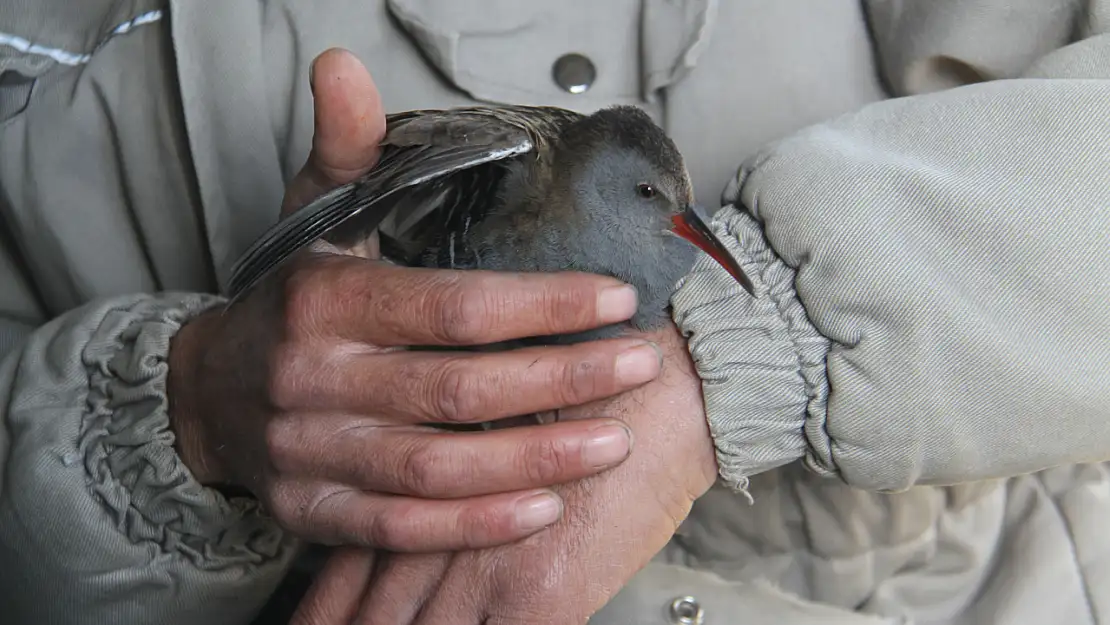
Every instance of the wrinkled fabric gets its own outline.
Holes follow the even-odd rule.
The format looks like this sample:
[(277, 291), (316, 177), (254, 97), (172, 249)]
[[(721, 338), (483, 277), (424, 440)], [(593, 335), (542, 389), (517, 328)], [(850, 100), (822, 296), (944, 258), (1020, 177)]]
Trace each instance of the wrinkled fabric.
[[(741, 491), (746, 488), (748, 477), (804, 458), (822, 459), (828, 456), (828, 442), (823, 439), (828, 391), (824, 367), (830, 342), (812, 327), (794, 291), (795, 272), (781, 261), (763, 238), (759, 227), (748, 215), (727, 207), (716, 216), (715, 230), (753, 282), (757, 297), (751, 297), (713, 260), (704, 256), (678, 285), (673, 301), (675, 323), (688, 335), (688, 346), (702, 381), (704, 401), (716, 447), (720, 476)], [(819, 445), (821, 449), (811, 453), (811, 445)], [(824, 465), (819, 461), (813, 464), (820, 471)]]
[(168, 294), (103, 299), (61, 316), (35, 331), (0, 364), (0, 404), (5, 407), (5, 428), (0, 451), (4, 489), (0, 497), (0, 610), (11, 623), (128, 623), (189, 621), (219, 623), (246, 622), (267, 600), (296, 552), (296, 543), (259, 512), (257, 501), (242, 498), (229, 500), (195, 482), (175, 452), (166, 407), (166, 360), (170, 339), (186, 319), (223, 301), (203, 294)]
[[(706, 623), (1105, 623), (1110, 607), (1108, 432), (1107, 171), (1110, 2), (1103, 0), (825, 0), (819, 3), (691, 0), (568, 2), (451, 0), (353, 0), (196, 3), (160, 0), (0, 1), (0, 407), (0, 606), (20, 623), (249, 623), (292, 565), (297, 545), (244, 500), (229, 500), (197, 484), (173, 452), (164, 392), (168, 340), (183, 322), (213, 302), (235, 258), (278, 214), (282, 187), (304, 163), (313, 137), (308, 63), (327, 47), (346, 46), (368, 64), (389, 111), (490, 102), (554, 104), (585, 111), (617, 103), (638, 105), (666, 127), (685, 155), (700, 203), (722, 207), (714, 225), (757, 284), (753, 299), (706, 258), (677, 286), (673, 308), (700, 373), (722, 477), (665, 549), (592, 622), (669, 623), (672, 600), (688, 595), (704, 609)], [(555, 59), (571, 51), (589, 56), (599, 75), (585, 94), (568, 94), (550, 76)]]
[(1004, 481), (982, 482), (944, 488), (918, 487), (894, 495), (869, 492), (815, 475), (797, 464), (751, 478), (752, 505), (722, 485), (700, 500), (672, 543), (593, 619), (590, 625), (670, 624), (667, 608), (675, 598), (694, 596), (705, 611), (705, 622), (805, 625), (809, 623), (978, 625), (984, 623), (1035, 625), (1046, 623), (1093, 624), (1106, 622), (1110, 569), (1105, 561), (1110, 549), (1103, 528), (1110, 512), (1110, 466), (1104, 464), (1061, 467)]
[(1101, 5), (1080, 0), (1011, 0), (1005, 3), (994, 0), (937, 0), (933, 2), (896, 2), (888, 0), (865, 0), (884, 76), (892, 90), (899, 95), (921, 94), (990, 80), (1018, 78), (1038, 59), (1070, 43), (1076, 35), (1086, 37), (1098, 33), (1086, 32), (1085, 24), (1098, 12), (1085, 5)]
[[(756, 428), (780, 404), (792, 405), (796, 441), (784, 445), (804, 451), (809, 464), (865, 489), (895, 491), (922, 484), (947, 484), (1023, 474), (1063, 464), (1104, 460), (1110, 452), (1110, 313), (1110, 276), (1097, 259), (1110, 259), (1110, 190), (1100, 174), (1110, 162), (1110, 81), (1025, 79), (995, 82), (874, 105), (858, 113), (797, 133), (748, 163), (726, 195), (747, 208), (742, 214), (727, 208), (719, 218), (731, 239), (745, 241), (741, 253), (758, 267), (753, 278), (770, 292), (753, 299), (742, 290), (714, 283), (703, 272), (724, 276), (723, 270), (704, 260), (674, 299), (680, 326), (692, 333), (691, 348), (706, 383), (706, 403), (730, 402), (713, 424), (717, 429)], [(720, 388), (717, 358), (738, 359), (761, 349), (766, 355)], [(778, 401), (767, 389), (785, 392), (791, 385), (755, 383), (763, 368), (790, 373), (800, 382), (787, 401)], [(778, 345), (789, 348), (784, 356), (761, 346), (760, 339), (776, 336), (755, 322), (776, 313), (787, 330)], [(828, 354), (810, 349), (809, 337), (830, 340)], [(747, 449), (755, 439), (743, 432), (725, 438)], [(821, 376), (803, 375), (814, 362), (828, 364)], [(764, 235), (777, 254), (758, 249)], [(728, 324), (739, 307), (745, 324)], [(949, 132), (925, 132), (943, 123)], [(1062, 128), (1061, 115), (1075, 122)], [(714, 297), (709, 305), (692, 299)]]
[[(899, 39), (907, 54), (886, 56), (888, 74), (901, 62), (916, 78), (899, 89), (921, 95), (884, 102), (795, 133), (748, 160), (726, 192), (716, 227), (757, 286), (755, 299), (736, 287), (713, 261), (703, 260), (675, 295), (676, 320), (687, 334), (703, 382), (722, 471), (754, 501), (750, 505), (722, 486), (703, 498), (672, 544), (595, 622), (620, 623), (638, 607), (621, 602), (662, 575), (684, 577), (687, 588), (708, 571), (726, 581), (702, 584), (716, 614), (731, 614), (772, 599), (767, 586), (867, 622), (868, 615), (905, 623), (1100, 623), (1107, 617), (1110, 541), (1101, 528), (1110, 514), (1110, 368), (1109, 275), (1104, 264), (1110, 257), (1110, 189), (1101, 173), (1110, 162), (1108, 35), (1097, 35), (1037, 57), (1058, 26), (1044, 24), (1044, 36), (1022, 39), (1016, 60), (981, 42), (964, 42), (1013, 75), (1002, 80), (970, 79), (939, 92), (936, 86), (948, 79), (960, 40), (944, 25), (1002, 13), (1017, 21), (1029, 16), (1011, 7), (973, 3), (891, 4), (925, 15), (900, 27), (921, 29), (916, 37)], [(805, 373), (817, 347), (796, 338), (816, 335), (828, 341), (818, 385)], [(720, 583), (732, 584), (731, 602), (718, 599)], [(724, 322), (735, 309), (745, 310), (742, 324)], [(783, 606), (783, 622), (806, 622)], [(800, 303), (806, 313), (800, 325), (790, 313)], [(804, 461), (776, 471), (760, 472), (795, 459)], [(942, 33), (920, 28), (935, 23)]]

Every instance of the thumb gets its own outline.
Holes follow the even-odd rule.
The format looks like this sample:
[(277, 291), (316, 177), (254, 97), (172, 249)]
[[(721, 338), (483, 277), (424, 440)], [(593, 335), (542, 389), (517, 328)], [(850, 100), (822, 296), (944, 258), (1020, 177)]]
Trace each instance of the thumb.
[(367, 69), (350, 51), (336, 48), (325, 51), (314, 60), (310, 74), (314, 103), (314, 134), (311, 152), (305, 165), (289, 185), (282, 207), (283, 217), (329, 189), (353, 181), (375, 165), (379, 154), (379, 144), (386, 133), (385, 117), (380, 95)]
[(338, 548), (333, 553), (311, 587), (303, 598), (291, 620), (289, 625), (348, 625), (356, 619), (363, 596), (370, 583), (375, 561), (374, 552), (370, 550), (351, 548)]

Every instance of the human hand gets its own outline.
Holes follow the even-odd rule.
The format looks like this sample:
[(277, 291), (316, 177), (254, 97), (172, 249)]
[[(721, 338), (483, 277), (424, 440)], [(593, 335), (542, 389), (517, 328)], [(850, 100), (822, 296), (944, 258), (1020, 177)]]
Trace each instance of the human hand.
[[(624, 460), (631, 442), (625, 426), (605, 419), (490, 432), (447, 432), (425, 424), (463, 424), (561, 408), (613, 395), (653, 379), (660, 367), (657, 351), (642, 340), (616, 340), (576, 346), (484, 353), (404, 350), (406, 346), (472, 346), (537, 335), (578, 331), (628, 319), (635, 310), (635, 293), (613, 279), (580, 275), (518, 275), (409, 269), (374, 260), (374, 247), (343, 251), (319, 243), (227, 311), (206, 313), (184, 326), (171, 345), (169, 389), (172, 421), (182, 459), (202, 483), (239, 485), (252, 491), (283, 526), (306, 539), (327, 544), (354, 544), (400, 551), (438, 551), (494, 545), (520, 539), (558, 519), (562, 501), (545, 487), (597, 473)], [(385, 124), (380, 99), (366, 70), (350, 53), (329, 50), (314, 63), (315, 135), (311, 157), (286, 192), (285, 213), (329, 188), (353, 180), (374, 165)]]
[(556, 488), (566, 502), (564, 518), (544, 531), (512, 545), (456, 554), (381, 554), (355, 548), (336, 552), (300, 605), (294, 625), (401, 624), (582, 625), (665, 545), (688, 514), (693, 502), (713, 485), (717, 472), (714, 448), (704, 413), (701, 386), (681, 336), (674, 327), (649, 335), (665, 352), (664, 369), (658, 380), (620, 397), (577, 410), (577, 418), (607, 413), (622, 419), (635, 433), (636, 447), (626, 462), (608, 472)]

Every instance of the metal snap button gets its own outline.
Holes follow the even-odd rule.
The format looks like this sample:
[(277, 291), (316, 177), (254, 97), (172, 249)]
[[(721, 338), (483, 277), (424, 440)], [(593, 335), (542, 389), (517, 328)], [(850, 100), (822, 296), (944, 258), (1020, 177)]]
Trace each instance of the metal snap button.
[(674, 599), (669, 606), (669, 611), (671, 622), (677, 625), (702, 625), (704, 618), (704, 613), (703, 609), (695, 598), (691, 596), (685, 596)]
[(596, 79), (596, 68), (591, 60), (585, 56), (577, 53), (569, 53), (556, 60), (553, 67), (553, 78), (560, 87), (571, 94), (580, 94), (586, 92), (592, 85)]

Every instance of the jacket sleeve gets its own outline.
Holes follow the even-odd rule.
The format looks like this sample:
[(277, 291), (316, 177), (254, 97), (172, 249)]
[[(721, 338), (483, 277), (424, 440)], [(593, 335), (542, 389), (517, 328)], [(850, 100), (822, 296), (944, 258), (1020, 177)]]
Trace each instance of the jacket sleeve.
[[(889, 61), (886, 72), (902, 96), (800, 132), (747, 161), (727, 192), (715, 226), (758, 285), (755, 298), (740, 289), (710, 260), (702, 259), (674, 296), (675, 319), (686, 335), (700, 374), (723, 479), (742, 489), (748, 476), (801, 458), (812, 469), (866, 489), (895, 491), (921, 484), (946, 484), (1011, 476), (1059, 465), (1110, 460), (1110, 150), (1110, 35), (1094, 35), (1000, 69), (953, 44), (924, 46), (927, 36), (908, 37), (886, 22), (890, 42), (909, 40), (923, 49)], [(914, 18), (941, 27), (963, 23), (931, 14)], [(1031, 45), (1050, 48), (1044, 37), (1028, 36)], [(1108, 16), (1105, 3), (1081, 3)], [(962, 3), (930, 2), (939, 11)], [(1093, 12), (1080, 22), (1098, 25)], [(923, 7), (926, 3), (874, 3)]]
[[(180, 623), (244, 625), (248, 624), (281, 580), (297, 546), (246, 499), (228, 499), (196, 482), (174, 452), (174, 435), (169, 428), (165, 379), (170, 338), (186, 319), (218, 301), (209, 295), (172, 294), (127, 296), (94, 301), (35, 328), (10, 317), (0, 322), (0, 331), (10, 337), (0, 361), (0, 479), (0, 609), (4, 622), (53, 624)], [(3, 289), (15, 283), (12, 274), (7, 274)]]

